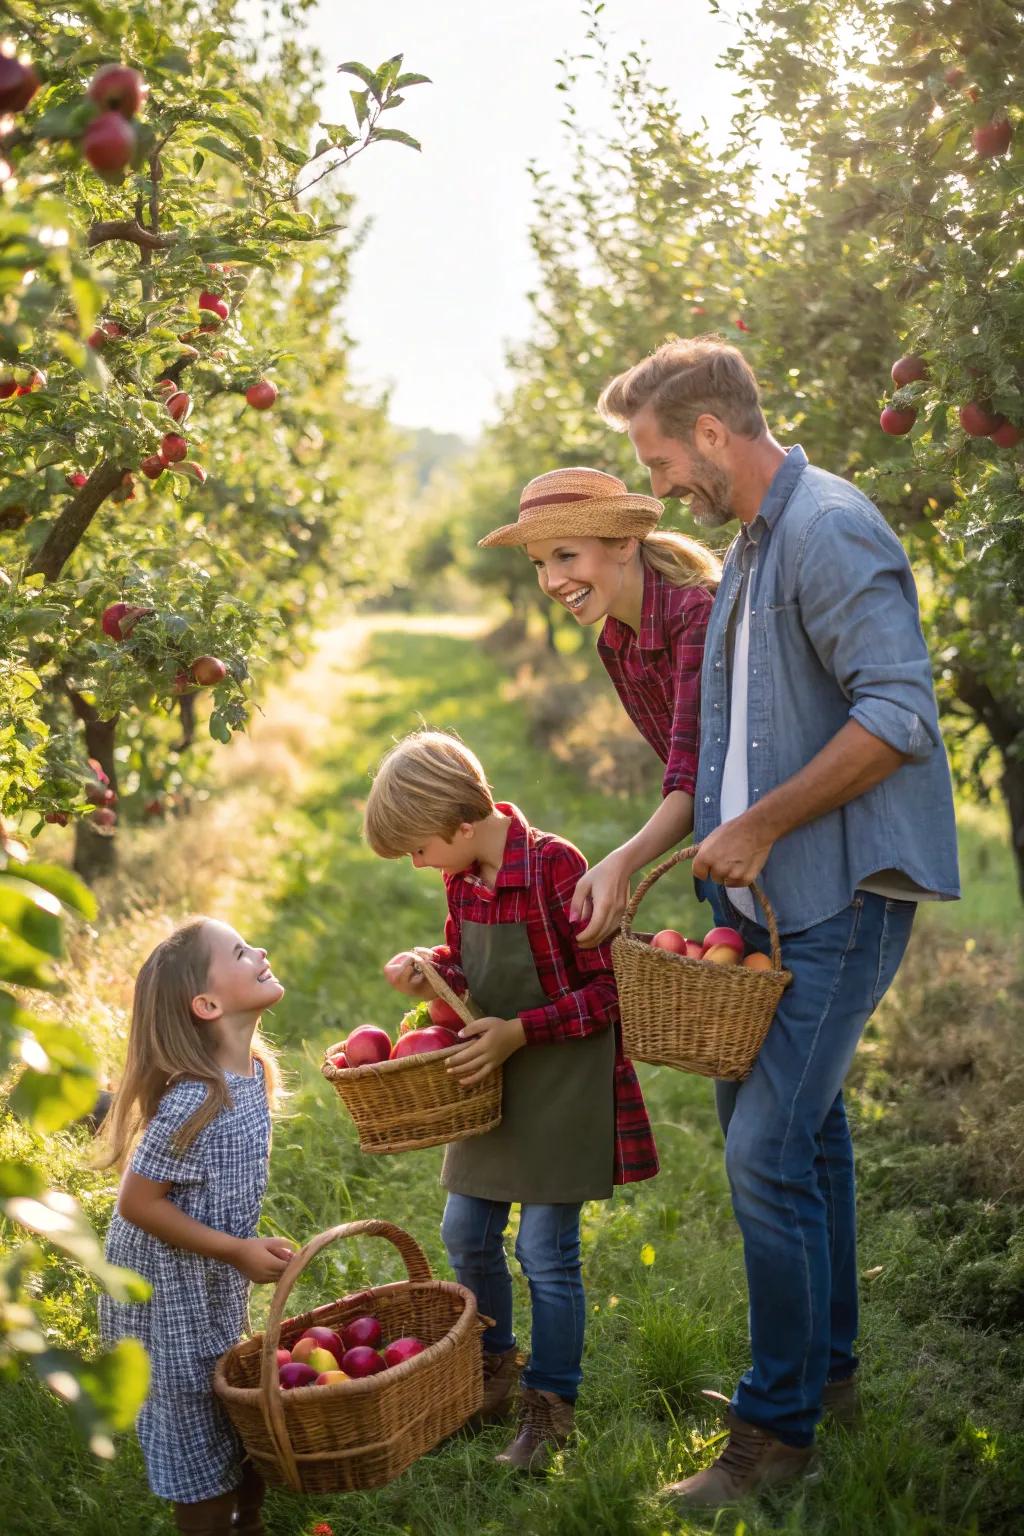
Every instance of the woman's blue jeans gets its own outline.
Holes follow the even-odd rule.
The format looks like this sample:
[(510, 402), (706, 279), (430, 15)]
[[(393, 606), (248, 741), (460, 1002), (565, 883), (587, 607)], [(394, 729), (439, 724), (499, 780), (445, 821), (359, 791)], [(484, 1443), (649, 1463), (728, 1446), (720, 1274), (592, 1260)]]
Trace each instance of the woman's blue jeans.
[[(528, 1388), (553, 1392), (574, 1403), (582, 1377), (581, 1363), (584, 1337), (585, 1301), (580, 1262), (580, 1204), (522, 1204), (515, 1254), (529, 1282), (532, 1310), (531, 1354), (521, 1381)], [(515, 1346), (511, 1279), (503, 1242), (511, 1204), (449, 1192), (440, 1231), (458, 1281), (474, 1293), (480, 1312), (495, 1321), (483, 1336), (484, 1350), (498, 1354)]]
[[(732, 1402), (737, 1415), (797, 1447), (812, 1443), (826, 1380), (842, 1380), (857, 1368), (854, 1346), (858, 1328), (854, 1159), (841, 1089), (865, 1024), (894, 978), (909, 939), (917, 904), (859, 891), (850, 905), (820, 924), (781, 938), (783, 965), (793, 973), (749, 1078), (740, 1083), (718, 1082), (716, 1091), (734, 1212), (742, 1234), (749, 1293), (752, 1366), (740, 1381)], [(768, 953), (768, 931), (736, 914), (719, 889), (711, 901), (719, 920), (738, 927), (749, 945)]]

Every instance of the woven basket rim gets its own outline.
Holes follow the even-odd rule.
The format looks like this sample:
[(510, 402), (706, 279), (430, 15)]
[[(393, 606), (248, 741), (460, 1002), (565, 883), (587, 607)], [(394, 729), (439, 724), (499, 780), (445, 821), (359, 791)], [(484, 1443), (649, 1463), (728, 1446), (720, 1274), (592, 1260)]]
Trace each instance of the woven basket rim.
[[(351, 1301), (366, 1299), (368, 1307), (377, 1296), (412, 1290), (449, 1292), (462, 1302), (462, 1309), (442, 1338), (407, 1361), (370, 1376), (318, 1387), (314, 1382), (307, 1386), (288, 1389), (287, 1396), (299, 1405), (311, 1400), (311, 1394), (316, 1393), (318, 1402), (331, 1392), (343, 1392), (351, 1396), (367, 1395), (382, 1388), (386, 1379), (391, 1384), (404, 1382), (417, 1366), (422, 1369), (439, 1358), (442, 1352), (456, 1347), (462, 1336), (477, 1327), (476, 1301), (469, 1289), (455, 1282), (442, 1280), (414, 1281), (406, 1279), (352, 1294)], [(226, 1378), (226, 1362), (243, 1344), (261, 1348), (266, 1330), (262, 1330), (233, 1345), (218, 1358), (214, 1374), (214, 1388), (217, 1395), (242, 1403), (256, 1403), (262, 1398), (262, 1376), (255, 1386), (241, 1387), (229, 1383)], [(344, 1304), (350, 1297), (340, 1297), (311, 1310), (316, 1311)], [(284, 1319), (281, 1324), (282, 1331), (291, 1319)]]
[(612, 946), (620, 945), (654, 959), (656, 964), (675, 964), (695, 970), (699, 967), (703, 974), (741, 975), (747, 978), (770, 980), (786, 979), (787, 984), (792, 981), (792, 972), (783, 967), (778, 969), (756, 970), (745, 967), (741, 963), (733, 966), (682, 955), (673, 951), (661, 949), (631, 933), (627, 934), (621, 932), (612, 939)]
[(341, 1068), (335, 1066), (329, 1059), (331, 1053), (344, 1048), (344, 1041), (339, 1041), (325, 1049), (321, 1071), (327, 1080), (333, 1082), (344, 1076), (348, 1080), (365, 1080), (387, 1068), (393, 1074), (400, 1070), (422, 1065), (434, 1059), (444, 1060), (465, 1047), (464, 1043), (442, 1049), (413, 1054), (400, 1058), (365, 1064), (361, 1066)]

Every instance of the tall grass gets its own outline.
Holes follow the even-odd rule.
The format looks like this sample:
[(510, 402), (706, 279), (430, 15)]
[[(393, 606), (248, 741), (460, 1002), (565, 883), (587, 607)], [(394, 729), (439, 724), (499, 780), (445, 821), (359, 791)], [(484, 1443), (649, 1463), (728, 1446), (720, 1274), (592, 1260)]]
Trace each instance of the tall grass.
[[(656, 1501), (658, 1484), (691, 1471), (715, 1454), (721, 1425), (702, 1389), (729, 1391), (747, 1362), (745, 1285), (708, 1083), (660, 1068), (641, 1072), (663, 1159), (660, 1178), (584, 1208), (589, 1326), (578, 1440), (546, 1481), (522, 1482), (492, 1465), (504, 1431), (454, 1439), (378, 1494), (304, 1499), (274, 1491), (267, 1507), (273, 1536), (298, 1536), (327, 1521), (337, 1536), (499, 1536), (622, 1536), (714, 1530), (758, 1536), (954, 1536), (1014, 1530), (1024, 1499), (1024, 1354), (1018, 1329), (1022, 1285), (1019, 1205), (969, 1139), (926, 1067), (950, 1059), (954, 1025), (941, 1014), (941, 999), (967, 998), (975, 961), (926, 913), (906, 971), (868, 1040), (852, 1097), (861, 1146), (864, 1382), (869, 1424), (855, 1437), (823, 1430), (821, 1481), (709, 1522), (680, 1521)], [(473, 633), (378, 620), (366, 632), (363, 665), (354, 665), (352, 630), (267, 713), (273, 750), (249, 752), (222, 798), (201, 812), (182, 852), (172, 829), (156, 834), (106, 928), (82, 946), (66, 1009), (79, 1015), (117, 1064), (130, 971), (157, 931), (189, 906), (227, 915), (268, 946), (289, 993), (268, 1026), (281, 1045), (293, 1093), (275, 1133), (265, 1227), (297, 1241), (352, 1217), (385, 1216), (413, 1232), (441, 1274), (439, 1150), (384, 1159), (360, 1155), (350, 1123), (317, 1071), (322, 1047), (364, 1019), (395, 1025), (402, 1003), (382, 982), (380, 965), (398, 947), (437, 938), (444, 910), (440, 883), (404, 863), (379, 862), (360, 843), (360, 816), (372, 768), (390, 740), (419, 722), (455, 727), (482, 757), (499, 793), (597, 858), (640, 822), (645, 803), (581, 787), (578, 774), (528, 744), (525, 717), (502, 671)], [(148, 1493), (137, 1447), (129, 1436), (111, 1465), (93, 1462), (73, 1440), (60, 1406), (26, 1380), (0, 1387), (0, 1529), (12, 1536), (73, 1531), (83, 1536), (140, 1536), (170, 1531), (167, 1510)], [(332, 1246), (296, 1285), (294, 1309), (400, 1274), (400, 1263), (385, 1243)], [(89, 1346), (95, 1301), (66, 1265), (52, 1265), (41, 1283), (53, 1333)], [(114, 1199), (111, 1179), (82, 1171), (84, 1145), (71, 1133), (34, 1150), (54, 1177), (74, 1184), (101, 1225)], [(662, 880), (650, 898), (650, 922), (699, 931), (703, 918), (686, 876)], [(1001, 1028), (1024, 1035), (1014, 962), (993, 948), (987, 961), (1004, 981)], [(981, 1014), (975, 1015), (972, 1060), (983, 1061)], [(517, 1318), (526, 1323), (525, 1283), (516, 1276)], [(252, 1310), (260, 1327), (270, 1296), (261, 1288)]]

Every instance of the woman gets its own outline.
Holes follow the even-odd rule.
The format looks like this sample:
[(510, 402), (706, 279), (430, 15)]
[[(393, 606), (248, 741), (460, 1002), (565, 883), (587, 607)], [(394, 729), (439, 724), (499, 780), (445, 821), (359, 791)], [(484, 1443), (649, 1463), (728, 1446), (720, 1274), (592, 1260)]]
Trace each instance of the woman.
[(656, 529), (664, 507), (653, 497), (630, 493), (619, 478), (591, 468), (566, 468), (535, 477), (522, 492), (518, 521), (487, 534), (480, 546), (523, 546), (536, 569), (542, 591), (569, 610), (579, 625), (603, 623), (597, 650), (629, 716), (665, 765), (661, 804), (634, 836), (593, 867), (577, 884), (572, 910), (573, 919), (587, 922), (577, 941), (585, 947), (595, 946), (615, 930), (627, 903), (630, 876), (679, 843), (692, 829), (699, 723), (699, 691), (705, 632), (721, 567), (713, 553), (697, 541), (677, 533)]

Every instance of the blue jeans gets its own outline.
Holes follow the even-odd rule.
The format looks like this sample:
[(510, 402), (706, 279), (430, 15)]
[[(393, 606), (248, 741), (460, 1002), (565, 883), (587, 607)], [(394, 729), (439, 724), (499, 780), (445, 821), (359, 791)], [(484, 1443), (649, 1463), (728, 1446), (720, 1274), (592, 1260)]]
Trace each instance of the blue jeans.
[[(917, 904), (859, 891), (851, 904), (830, 919), (781, 939), (784, 966), (793, 973), (750, 1076), (745, 1081), (716, 1083), (718, 1113), (726, 1139), (726, 1161), (734, 1212), (742, 1235), (749, 1294), (752, 1365), (738, 1385), (732, 1405), (739, 1416), (797, 1447), (811, 1444), (820, 1415), (823, 1384), (849, 1376), (858, 1367), (854, 1347), (858, 1326), (854, 1159), (841, 1089), (865, 1024), (893, 980), (909, 940)], [(719, 920), (737, 926), (750, 946), (769, 952), (767, 930), (735, 913), (719, 889), (711, 901)]]
[[(585, 1319), (585, 1302), (580, 1259), (580, 1204), (522, 1204), (515, 1254), (529, 1282), (532, 1310), (531, 1355), (521, 1381), (525, 1387), (553, 1392), (574, 1403), (582, 1377), (581, 1365)], [(474, 1293), (481, 1313), (495, 1320), (483, 1337), (485, 1351), (497, 1353), (514, 1347), (512, 1288), (503, 1242), (511, 1208), (509, 1204), (449, 1192), (440, 1231), (458, 1281)]]

